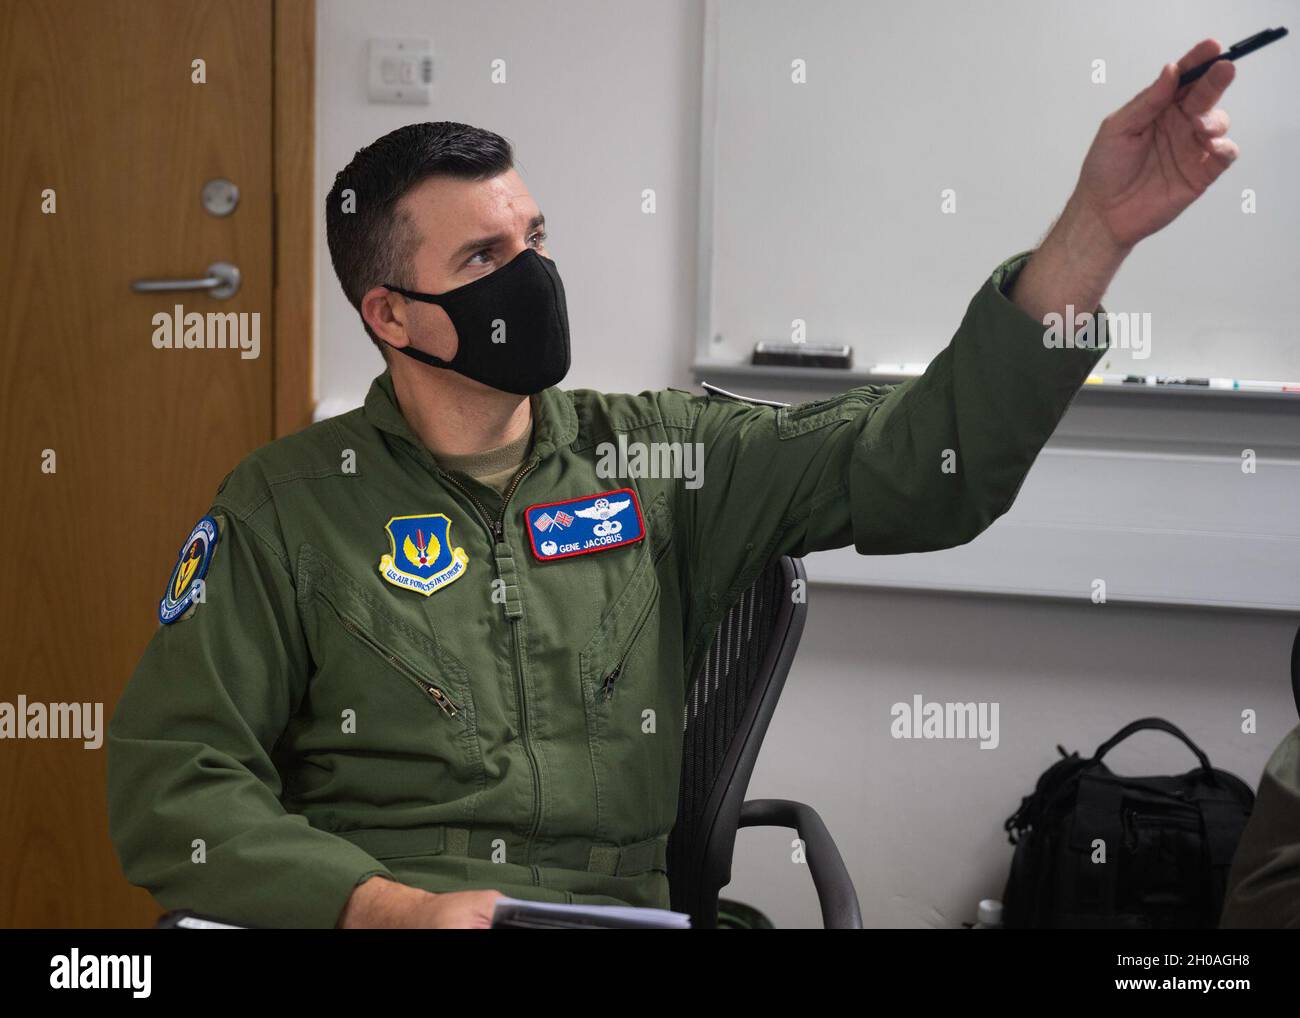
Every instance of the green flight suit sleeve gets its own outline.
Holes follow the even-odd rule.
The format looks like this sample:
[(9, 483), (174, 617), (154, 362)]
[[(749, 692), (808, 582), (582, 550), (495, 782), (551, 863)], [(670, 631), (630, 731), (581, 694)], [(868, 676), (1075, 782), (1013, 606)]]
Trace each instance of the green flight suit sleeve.
[(272, 544), (229, 510), (214, 506), (218, 537), (206, 577), (206, 601), (156, 632), (116, 708), (107, 733), (109, 830), (128, 880), (149, 890), (166, 909), (185, 908), (243, 925), (270, 927), (334, 927), (354, 886), (371, 875), (393, 876), (385, 867), (346, 840), (308, 825), (304, 817), (287, 813), (278, 798), (282, 784), (271, 754), (305, 691), (311, 661), (296, 611), (292, 576)]
[(1220, 926), (1224, 928), (1300, 928), (1300, 730), (1300, 725), (1290, 732), (1270, 757), (1262, 776), (1253, 812), (1244, 830), (1231, 864)]
[(1007, 293), (1032, 252), (1025, 252), (1001, 264), (972, 299), (956, 333), (921, 376), (896, 385), (863, 385), (831, 398), (779, 409), (718, 397), (697, 397), (692, 440), (703, 445), (703, 484), (686, 494), (685, 523), (694, 597), (709, 620), (717, 619), (772, 558), (852, 545), (861, 555), (932, 551), (969, 542), (1009, 508), (1033, 462), (1102, 351), (1104, 331), (1092, 347), (1045, 345), (1043, 325), (1009, 300)]

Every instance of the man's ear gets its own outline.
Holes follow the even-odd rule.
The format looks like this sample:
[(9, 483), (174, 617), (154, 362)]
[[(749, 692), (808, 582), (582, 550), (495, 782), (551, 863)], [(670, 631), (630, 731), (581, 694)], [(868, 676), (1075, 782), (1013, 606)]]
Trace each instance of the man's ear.
[(404, 347), (410, 343), (406, 325), (408, 310), (402, 297), (382, 286), (375, 286), (366, 292), (361, 299), (359, 309), (364, 321), (380, 340), (395, 347)]

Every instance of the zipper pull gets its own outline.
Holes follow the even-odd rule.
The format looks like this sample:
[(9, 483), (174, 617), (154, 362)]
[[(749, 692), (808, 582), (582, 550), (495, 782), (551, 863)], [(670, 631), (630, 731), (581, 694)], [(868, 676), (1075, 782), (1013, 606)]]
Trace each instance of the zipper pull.
[(454, 717), (458, 715), (460, 709), (440, 688), (426, 682), (423, 685), (427, 692), (447, 716)]
[(601, 688), (604, 700), (609, 701), (612, 697), (614, 690), (614, 683), (618, 678), (630, 655), (642, 628), (643, 628), (648, 617), (643, 615), (639, 623), (631, 644), (624, 650), (623, 655), (612, 670), (605, 675)]
[(605, 676), (601, 688), (604, 701), (609, 701), (612, 697), (614, 690), (614, 684), (621, 672), (622, 662), (620, 662), (614, 669)]
[(511, 621), (516, 621), (523, 615), (517, 568), (510, 546), (501, 540), (494, 546), (494, 560), (497, 578), (504, 584), (502, 606), (505, 617)]

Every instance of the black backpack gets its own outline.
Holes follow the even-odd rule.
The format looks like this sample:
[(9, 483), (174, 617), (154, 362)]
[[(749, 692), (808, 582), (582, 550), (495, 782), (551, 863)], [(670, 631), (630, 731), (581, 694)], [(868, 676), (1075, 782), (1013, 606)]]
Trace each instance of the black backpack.
[[(1003, 921), (1006, 928), (1212, 928), (1218, 925), (1230, 862), (1255, 801), (1251, 788), (1234, 775), (1212, 768), (1206, 755), (1178, 728), (1162, 718), (1145, 718), (1124, 727), (1086, 759), (1057, 747), (1063, 758), (1047, 770), (1004, 827), (1016, 848), (1003, 899)], [(1182, 740), (1201, 762), (1198, 768), (1174, 777), (1130, 777), (1113, 774), (1101, 761), (1108, 751), (1135, 732), (1150, 729), (1163, 730)], [(1096, 840), (1104, 842), (1105, 862), (1093, 862)]]

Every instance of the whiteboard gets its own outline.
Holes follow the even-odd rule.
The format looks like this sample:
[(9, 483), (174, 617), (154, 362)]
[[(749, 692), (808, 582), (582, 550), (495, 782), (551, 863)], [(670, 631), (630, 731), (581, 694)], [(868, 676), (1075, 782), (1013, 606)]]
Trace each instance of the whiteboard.
[[(1211, 35), (1227, 46), (1266, 27), (1287, 24), (1293, 35), (1243, 59), (1224, 100), (1242, 156), (1204, 196), (1166, 229), (1137, 247), (1104, 299), (1108, 311), (1150, 315), (1150, 355), (1109, 351), (1099, 371), (1300, 381), (1300, 202), (1295, 189), (1300, 150), (1300, 5), (1293, 0), (1202, 0), (1149, 4), (1118, 0), (1069, 3), (1050, 0), (923, 0), (914, 2), (715, 0), (707, 10), (704, 98), (701, 306), (697, 362), (746, 363), (756, 340), (789, 340), (794, 320), (807, 322), (807, 341), (850, 344), (858, 369), (880, 362), (927, 362), (947, 343), (973, 294), (1000, 260), (1038, 244), (1071, 191), (1084, 154), (1099, 123), (1199, 39)], [(807, 83), (792, 84), (792, 60), (805, 61)], [(1243, 188), (1253, 191), (1255, 213), (1243, 212)], [(944, 214), (942, 196), (950, 188), (957, 211)], [(1094, 83), (1095, 61), (1104, 61), (1105, 83)]]
[[(1103, 302), (1109, 311), (1151, 314), (1150, 357), (1108, 351), (1099, 371), (1300, 381), (1300, 197), (1293, 188), (1300, 150), (1300, 2), (1167, 3), (925, 0), (908, 4), (711, 0), (707, 7), (701, 123), (700, 295), (695, 354), (696, 377), (750, 395), (797, 402), (862, 384), (872, 363), (928, 362), (950, 339), (970, 299), (999, 261), (1036, 245), (1064, 204), (1098, 123), (1198, 40), (1211, 35), (1227, 46), (1264, 28), (1287, 24), (1294, 35), (1244, 60), (1224, 100), (1243, 157), (1192, 208), (1130, 256)], [(1034, 466), (1010, 511), (968, 546), (927, 554), (860, 557), (850, 548), (808, 556), (809, 578), (817, 582), (1095, 601), (1300, 612), (1300, 399), (1247, 397), (1084, 389)], [(847, 343), (856, 351), (852, 373), (747, 366), (754, 342), (788, 340), (794, 320), (806, 321), (808, 342)], [(807, 85), (790, 83), (794, 59), (807, 61)], [(957, 214), (942, 213), (942, 191), (956, 192)], [(1091, 82), (1095, 60), (1105, 60), (1106, 84)], [(1243, 214), (1243, 188), (1251, 188), (1257, 212)]]
[[(851, 548), (809, 554), (805, 563), (812, 582), (980, 594), (1042, 597), (1091, 604), (1141, 603), (1292, 613), (1300, 612), (1300, 398), (1198, 394), (1143, 388), (1130, 392), (1113, 389), (1084, 389), (1076, 398), (1029, 473), (1010, 510), (970, 544), (934, 553), (861, 557)], [(705, 380), (743, 394), (793, 402), (841, 390), (828, 384), (814, 393), (777, 380), (780, 368), (736, 368), (729, 372), (713, 367), (701, 372)]]

